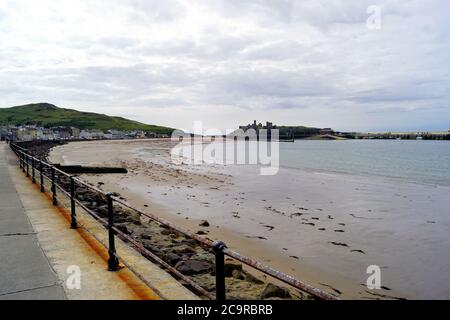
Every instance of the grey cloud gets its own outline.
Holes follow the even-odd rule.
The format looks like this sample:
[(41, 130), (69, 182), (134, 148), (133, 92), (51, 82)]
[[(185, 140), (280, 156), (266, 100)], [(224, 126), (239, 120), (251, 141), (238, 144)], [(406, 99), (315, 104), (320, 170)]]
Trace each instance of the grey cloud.
[(447, 96), (443, 94), (439, 94), (432, 92), (420, 92), (420, 87), (413, 87), (400, 89), (390, 88), (386, 88), (366, 91), (364, 92), (359, 92), (349, 98), (351, 100), (358, 103), (368, 103), (391, 102), (396, 102), (425, 101), (432, 102), (432, 100), (444, 100)]
[(244, 50), (253, 44), (258, 43), (259, 39), (249, 36), (240, 36), (242, 37), (219, 34), (210, 34), (209, 37), (204, 37), (200, 40), (194, 41), (190, 39), (183, 39), (176, 41), (170, 40), (141, 46), (134, 49), (133, 52), (142, 55), (148, 55), (153, 56), (158, 55), (162, 55), (193, 59), (206, 59), (208, 62), (222, 60), (227, 60), (239, 57)]
[(290, 101), (281, 101), (283, 102), (274, 103), (270, 105), (271, 108), (285, 110), (295, 109), (304, 108), (304, 107), (301, 103), (297, 103)]
[(309, 0), (302, 1), (290, 0), (273, 1), (269, 0), (252, 0), (243, 2), (238, 0), (220, 0), (212, 2), (228, 15), (237, 16), (254, 16), (259, 23), (266, 25), (275, 22), (285, 24), (303, 22), (311, 23), (319, 27), (332, 23), (355, 23), (364, 24), (367, 18), (366, 10), (369, 5), (373, 4), (373, 1), (363, 0), (344, 3), (339, 0), (329, 0), (325, 1)]
[(323, 78), (310, 75), (306, 73), (275, 70), (261, 70), (255, 71), (244, 69), (242, 70), (236, 70), (232, 73), (228, 73), (222, 77), (218, 77), (214, 83), (219, 88), (224, 91), (239, 97), (244, 96), (252, 97), (257, 96), (287, 97), (310, 96), (318, 96), (328, 94), (332, 94), (333, 90), (331, 85), (325, 82)]
[(163, 1), (157, 0), (116, 0), (122, 3), (127, 5), (133, 9), (130, 13), (130, 19), (134, 20), (136, 19), (142, 22), (149, 21), (155, 21), (164, 23), (182, 17), (186, 10), (184, 6), (179, 1), (175, 0), (167, 0)]
[[(66, 9), (63, 3), (43, 0), (40, 16), (34, 16), (34, 8), (26, 1), (19, 0), (8, 2), (0, 9), (0, 89), (4, 106), (30, 101), (60, 102), (64, 105), (109, 107), (126, 117), (127, 108), (154, 110), (177, 108), (172, 117), (180, 116), (180, 121), (193, 120), (192, 109), (205, 118), (220, 118), (229, 110), (237, 110), (245, 114), (259, 113), (282, 120), (303, 122), (306, 118), (333, 121), (342, 128), (352, 128), (357, 120), (368, 124), (368, 114), (377, 122), (384, 117), (375, 117), (377, 110), (385, 115), (403, 110), (425, 110), (438, 118), (450, 100), (450, 73), (448, 53), (450, 49), (450, 23), (444, 9), (448, 2), (442, 0), (426, 1), (378, 0), (383, 7), (381, 31), (370, 31), (365, 26), (367, 6), (373, 1), (264, 0), (158, 1), (131, 0), (81, 1), (71, 16), (59, 15), (55, 21), (55, 13)], [(285, 118), (282, 110), (290, 110), (296, 116)], [(420, 123), (419, 113), (415, 122), (411, 111), (411, 123)], [(228, 119), (227, 128), (236, 125)], [(246, 123), (248, 119), (234, 120)]]
[(140, 43), (139, 39), (128, 37), (124, 37), (112, 36), (110, 37), (104, 37), (97, 40), (96, 39), (96, 44), (104, 46), (108, 48), (118, 49), (121, 50), (125, 50), (131, 47), (135, 47), (139, 45)]

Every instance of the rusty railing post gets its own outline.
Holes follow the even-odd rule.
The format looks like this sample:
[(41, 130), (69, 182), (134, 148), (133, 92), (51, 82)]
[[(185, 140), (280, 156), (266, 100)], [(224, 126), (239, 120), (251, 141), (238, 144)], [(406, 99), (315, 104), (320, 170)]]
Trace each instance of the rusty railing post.
[(32, 175), (32, 182), (34, 185), (36, 181), (35, 178), (35, 159), (32, 155), (31, 159)]
[(29, 177), (30, 177), (29, 170), (29, 156), (30, 155), (26, 154), (26, 176)]
[(19, 155), (19, 166), (21, 170), (22, 168), (22, 154), (19, 150), (18, 157)]
[(21, 151), (22, 157), (22, 171), (24, 174), (25, 170), (25, 155), (23, 151)]
[(53, 205), (56, 206), (57, 204), (56, 192), (55, 175), (55, 169), (53, 165), (51, 168), (51, 179), (52, 183), (51, 187), (52, 195)]
[(113, 194), (109, 193), (105, 196), (107, 197), (108, 209), (108, 229), (109, 243), (109, 247), (108, 254), (109, 252), (108, 266), (108, 270), (111, 271), (117, 271), (119, 268), (119, 261), (116, 254), (115, 243), (115, 237), (113, 228), (114, 226), (114, 215), (112, 195)]
[(74, 229), (78, 228), (76, 217), (75, 196), (75, 185), (73, 176), (70, 176), (70, 189), (71, 207), (71, 228)]
[(227, 248), (226, 244), (221, 241), (215, 241), (213, 244), (213, 248), (215, 255), (215, 266), (216, 288), (216, 300), (221, 301), (227, 300), (226, 299), (225, 276), (225, 268), (224, 263), (225, 265), (223, 249)]
[(43, 168), (43, 164), (42, 160), (39, 160), (40, 166), (39, 170), (40, 172), (40, 190), (43, 194), (45, 192), (44, 185), (44, 179)]

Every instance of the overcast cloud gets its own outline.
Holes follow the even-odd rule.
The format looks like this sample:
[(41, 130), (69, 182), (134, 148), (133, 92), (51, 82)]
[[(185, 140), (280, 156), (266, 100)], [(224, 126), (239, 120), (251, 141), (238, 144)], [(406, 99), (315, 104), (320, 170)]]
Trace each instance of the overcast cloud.
[[(189, 129), (195, 120), (203, 120), (206, 126), (224, 129), (257, 120), (294, 125), (329, 126), (342, 130), (446, 130), (450, 124), (450, 5), (449, 0), (393, 0), (389, 1), (341, 0), (247, 0), (185, 0), (85, 0), (79, 1), (57, 0), (0, 0), (0, 108), (33, 102), (48, 102), (65, 107), (123, 116), (141, 121)], [(366, 27), (367, 9), (371, 5), (381, 6), (381, 30), (371, 30)]]

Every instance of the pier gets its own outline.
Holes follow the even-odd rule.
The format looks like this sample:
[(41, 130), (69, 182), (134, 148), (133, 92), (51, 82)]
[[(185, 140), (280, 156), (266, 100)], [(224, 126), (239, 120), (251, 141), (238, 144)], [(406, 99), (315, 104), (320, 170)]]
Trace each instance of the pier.
[(450, 140), (450, 131), (447, 132), (443, 131), (441, 132), (377, 132), (359, 133), (355, 133), (354, 136), (355, 139), (387, 139), (410, 140)]

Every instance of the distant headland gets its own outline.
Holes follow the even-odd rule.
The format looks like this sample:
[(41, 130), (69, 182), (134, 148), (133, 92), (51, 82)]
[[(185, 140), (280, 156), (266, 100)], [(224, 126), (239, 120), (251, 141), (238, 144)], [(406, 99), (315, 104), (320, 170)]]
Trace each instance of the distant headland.
[(388, 139), (411, 140), (450, 140), (450, 128), (448, 131), (434, 132), (346, 132), (333, 130), (332, 128), (320, 128), (301, 126), (280, 126), (276, 125), (271, 122), (266, 122), (266, 126), (254, 120), (253, 123), (245, 125), (239, 126), (239, 129), (244, 131), (253, 130), (258, 134), (261, 129), (269, 131), (278, 128), (280, 140), (293, 140), (297, 139), (318, 140), (334, 140), (357, 139)]
[[(35, 103), (7, 108), (0, 108), (0, 140), (26, 141), (37, 140), (76, 140), (113, 139), (158, 138), (168, 138), (175, 129), (168, 127), (146, 124), (125, 118), (90, 112), (83, 112), (72, 109), (61, 108), (49, 103)], [(420, 140), (450, 140), (450, 130), (438, 132), (348, 132), (338, 131), (331, 128), (320, 128), (314, 127), (277, 125), (267, 121), (265, 125), (254, 120), (251, 124), (238, 126), (241, 131), (253, 130), (259, 137), (259, 130), (268, 130), (270, 136), (270, 131), (276, 128), (279, 132), (279, 139), (285, 141), (293, 141), (297, 139), (314, 140), (377, 139)]]

